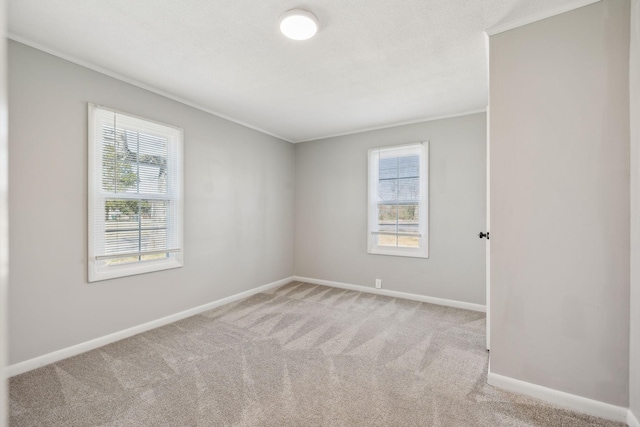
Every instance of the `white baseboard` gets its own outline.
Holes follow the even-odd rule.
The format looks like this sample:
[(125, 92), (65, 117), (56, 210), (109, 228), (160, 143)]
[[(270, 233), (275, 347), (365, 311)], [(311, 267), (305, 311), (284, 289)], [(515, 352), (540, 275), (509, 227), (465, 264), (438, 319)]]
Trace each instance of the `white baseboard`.
[(117, 332), (59, 350), (21, 362), (6, 367), (5, 374), (7, 378), (86, 352), (140, 333), (166, 325), (201, 313), (212, 309), (256, 294), (288, 283), (295, 279), (289, 277), (264, 285), (227, 297), (190, 309), (152, 321)]
[(629, 408), (627, 415), (626, 423), (627, 423), (629, 427), (640, 427), (640, 423), (638, 419), (633, 412)]
[(632, 416), (631, 412), (626, 408), (579, 396), (549, 388), (508, 377), (489, 372), (488, 379), (489, 384), (506, 390), (533, 397), (568, 409), (594, 416), (618, 422), (627, 422), (631, 426), (630, 420)]
[(445, 306), (469, 310), (481, 312), (486, 312), (486, 306), (478, 304), (440, 298), (383, 289), (379, 289), (358, 285), (349, 284), (338, 282), (323, 280), (304, 277), (294, 276), (292, 280), (314, 284), (323, 285), (338, 288), (364, 292), (387, 296), (412, 300)]

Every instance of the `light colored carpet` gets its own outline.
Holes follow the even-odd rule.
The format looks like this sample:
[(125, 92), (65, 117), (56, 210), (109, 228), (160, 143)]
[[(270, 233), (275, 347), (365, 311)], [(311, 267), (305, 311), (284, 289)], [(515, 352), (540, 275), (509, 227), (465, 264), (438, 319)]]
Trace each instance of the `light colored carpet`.
[(488, 355), (485, 349), (485, 315), (481, 313), (339, 289), (296, 282), (15, 377), (10, 380), (10, 426), (618, 426), (622, 425), (568, 411), (486, 385)]

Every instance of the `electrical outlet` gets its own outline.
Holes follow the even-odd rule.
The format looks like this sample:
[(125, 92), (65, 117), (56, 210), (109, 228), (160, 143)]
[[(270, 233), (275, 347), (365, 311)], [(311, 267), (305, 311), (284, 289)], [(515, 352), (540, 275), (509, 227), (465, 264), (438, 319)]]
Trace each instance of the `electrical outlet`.
[(376, 288), (380, 289), (381, 287), (381, 279), (376, 279), (375, 282), (375, 288)]

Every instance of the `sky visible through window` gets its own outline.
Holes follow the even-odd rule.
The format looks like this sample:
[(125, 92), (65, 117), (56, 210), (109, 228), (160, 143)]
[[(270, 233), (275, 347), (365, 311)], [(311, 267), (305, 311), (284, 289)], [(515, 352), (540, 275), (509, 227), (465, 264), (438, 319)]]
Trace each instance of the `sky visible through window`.
[[(105, 202), (105, 254), (111, 254), (153, 251), (167, 249), (167, 222), (168, 200), (156, 199), (167, 193), (167, 157), (168, 141), (164, 138), (137, 132), (103, 126), (102, 150), (103, 154), (103, 192), (108, 193)], [(107, 264), (118, 264), (165, 257), (166, 253), (108, 259)], [(128, 198), (128, 194), (140, 195), (140, 198)]]
[[(418, 155), (407, 155), (409, 156), (380, 157), (379, 162), (378, 205), (378, 223), (379, 231), (393, 233), (419, 233), (420, 165), (420, 159)], [(382, 234), (379, 238), (379, 244), (386, 246), (400, 246), (417, 247), (419, 243), (417, 236), (401, 236), (389, 234)]]

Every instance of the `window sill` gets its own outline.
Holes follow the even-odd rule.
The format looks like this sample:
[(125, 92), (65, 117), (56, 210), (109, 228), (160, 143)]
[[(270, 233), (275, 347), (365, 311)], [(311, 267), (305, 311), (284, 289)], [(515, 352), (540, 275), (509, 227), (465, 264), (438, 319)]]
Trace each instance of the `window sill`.
[(94, 265), (89, 267), (89, 282), (94, 282), (116, 278), (129, 276), (183, 267), (183, 263), (182, 259), (174, 259), (151, 261), (145, 261), (140, 263), (110, 266), (100, 266)]
[(397, 256), (401, 257), (422, 258), (429, 258), (427, 249), (422, 249), (391, 247), (384, 247), (376, 246), (368, 249), (368, 254), (377, 255)]

